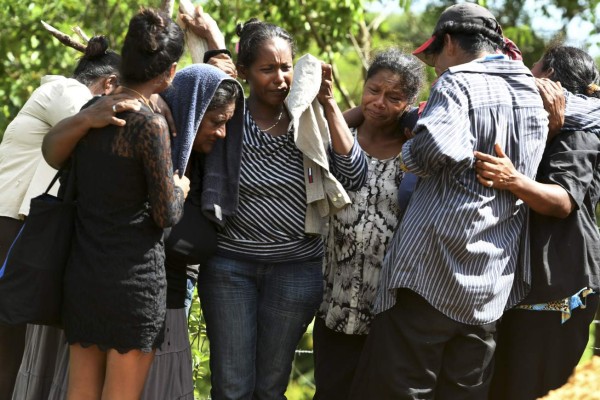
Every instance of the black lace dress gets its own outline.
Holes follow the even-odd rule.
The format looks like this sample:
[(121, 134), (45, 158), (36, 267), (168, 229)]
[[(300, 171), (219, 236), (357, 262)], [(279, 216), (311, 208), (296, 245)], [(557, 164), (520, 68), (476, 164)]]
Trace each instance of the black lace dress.
[(165, 120), (145, 107), (139, 112), (119, 114), (128, 122), (125, 127), (110, 126), (90, 131), (78, 144), (75, 154), (75, 165), (72, 172), (76, 174), (77, 186), (78, 213), (71, 257), (65, 274), (64, 287), (64, 328), (69, 344), (78, 343), (85, 347), (95, 345), (104, 350), (111, 348), (123, 353), (136, 348), (148, 353), (163, 342), (166, 304), (166, 279), (164, 266), (163, 227), (171, 226), (181, 217), (183, 206), (183, 192), (173, 184), (169, 137)]

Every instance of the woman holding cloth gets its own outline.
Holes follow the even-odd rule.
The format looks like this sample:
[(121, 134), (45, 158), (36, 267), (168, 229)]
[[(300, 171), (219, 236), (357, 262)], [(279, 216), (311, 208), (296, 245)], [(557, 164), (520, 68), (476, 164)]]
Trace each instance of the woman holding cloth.
[[(331, 83), (331, 68), (307, 56), (293, 74), (294, 42), (291, 36), (280, 27), (253, 19), (236, 29), (240, 38), (237, 65), (238, 75), (248, 82), (250, 89), (243, 126), (229, 128), (243, 130), (243, 149), (239, 182), (240, 198), (237, 213), (228, 217), (218, 235), (218, 254), (200, 268), (198, 283), (199, 293), (210, 342), (211, 394), (212, 399), (284, 399), (296, 347), (311, 320), (322, 298), (322, 273), (323, 237), (329, 212), (350, 202), (344, 190), (356, 190), (364, 183), (366, 169), (364, 156), (349, 131), (333, 97)], [(320, 110), (315, 97), (322, 106), (324, 113)]]
[(315, 359), (315, 399), (347, 399), (356, 367), (374, 315), (372, 311), (379, 282), (379, 274), (385, 251), (407, 203), (399, 204), (399, 189), (401, 185), (409, 191), (409, 182), (416, 182), (416, 177), (400, 170), (398, 154), (413, 129), (418, 117), (418, 109), (411, 106), (415, 101), (424, 80), (424, 67), (416, 57), (404, 54), (398, 49), (388, 49), (375, 56), (367, 72), (360, 108), (362, 120), (358, 127), (351, 130), (363, 150), (368, 161), (368, 174), (367, 183), (357, 191), (348, 192), (352, 204), (331, 217), (324, 259), (324, 296), (317, 315), (313, 332)]

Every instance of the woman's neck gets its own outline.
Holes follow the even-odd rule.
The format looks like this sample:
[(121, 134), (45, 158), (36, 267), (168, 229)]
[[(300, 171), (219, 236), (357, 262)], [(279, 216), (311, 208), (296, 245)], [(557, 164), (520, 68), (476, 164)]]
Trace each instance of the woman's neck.
[(362, 149), (370, 155), (380, 160), (385, 160), (397, 156), (406, 140), (405, 134), (400, 129), (398, 123), (391, 126), (374, 126), (363, 122), (358, 128), (357, 139)]
[(121, 93), (129, 95), (139, 100), (151, 108), (149, 99), (152, 94), (154, 94), (154, 89), (155, 85), (147, 82), (142, 84), (124, 84), (120, 86), (115, 91), (115, 93)]
[(283, 102), (277, 106), (274, 106), (260, 102), (255, 99), (251, 95), (248, 99), (247, 103), (248, 109), (259, 129), (268, 134), (275, 137), (285, 134), (288, 130), (290, 119)]
[(358, 133), (364, 136), (368, 136), (370, 138), (374, 140), (382, 140), (386, 139), (395, 138), (401, 134), (400, 130), (399, 123), (383, 126), (376, 126), (369, 124), (364, 121), (357, 129)]
[(251, 95), (248, 97), (247, 106), (249, 111), (255, 120), (266, 121), (273, 121), (278, 118), (284, 109), (284, 102), (277, 106), (273, 106), (259, 101)]

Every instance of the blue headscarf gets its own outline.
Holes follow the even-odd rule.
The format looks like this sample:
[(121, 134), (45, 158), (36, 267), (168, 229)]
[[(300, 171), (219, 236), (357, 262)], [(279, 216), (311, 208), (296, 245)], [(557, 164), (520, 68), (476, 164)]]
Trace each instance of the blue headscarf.
[(171, 109), (175, 123), (177, 135), (172, 138), (171, 145), (173, 168), (183, 174), (187, 166), (196, 134), (205, 113), (220, 83), (227, 79), (239, 85), (241, 94), (237, 99), (235, 112), (227, 127), (227, 134), (225, 140), (217, 140), (211, 152), (206, 155), (202, 181), (201, 206), (205, 215), (218, 224), (224, 225), (226, 216), (234, 215), (237, 208), (239, 189), (239, 177), (241, 161), (244, 107), (243, 89), (237, 81), (219, 69), (208, 64), (193, 64), (177, 72), (170, 87), (161, 94)]

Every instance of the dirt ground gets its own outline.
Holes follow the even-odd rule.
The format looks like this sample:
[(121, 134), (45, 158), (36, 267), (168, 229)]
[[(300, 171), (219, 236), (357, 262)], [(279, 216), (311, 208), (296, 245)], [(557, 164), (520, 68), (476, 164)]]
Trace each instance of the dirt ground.
[(577, 367), (572, 375), (564, 386), (558, 389), (549, 392), (542, 400), (600, 400), (600, 356), (594, 356), (591, 360)]

